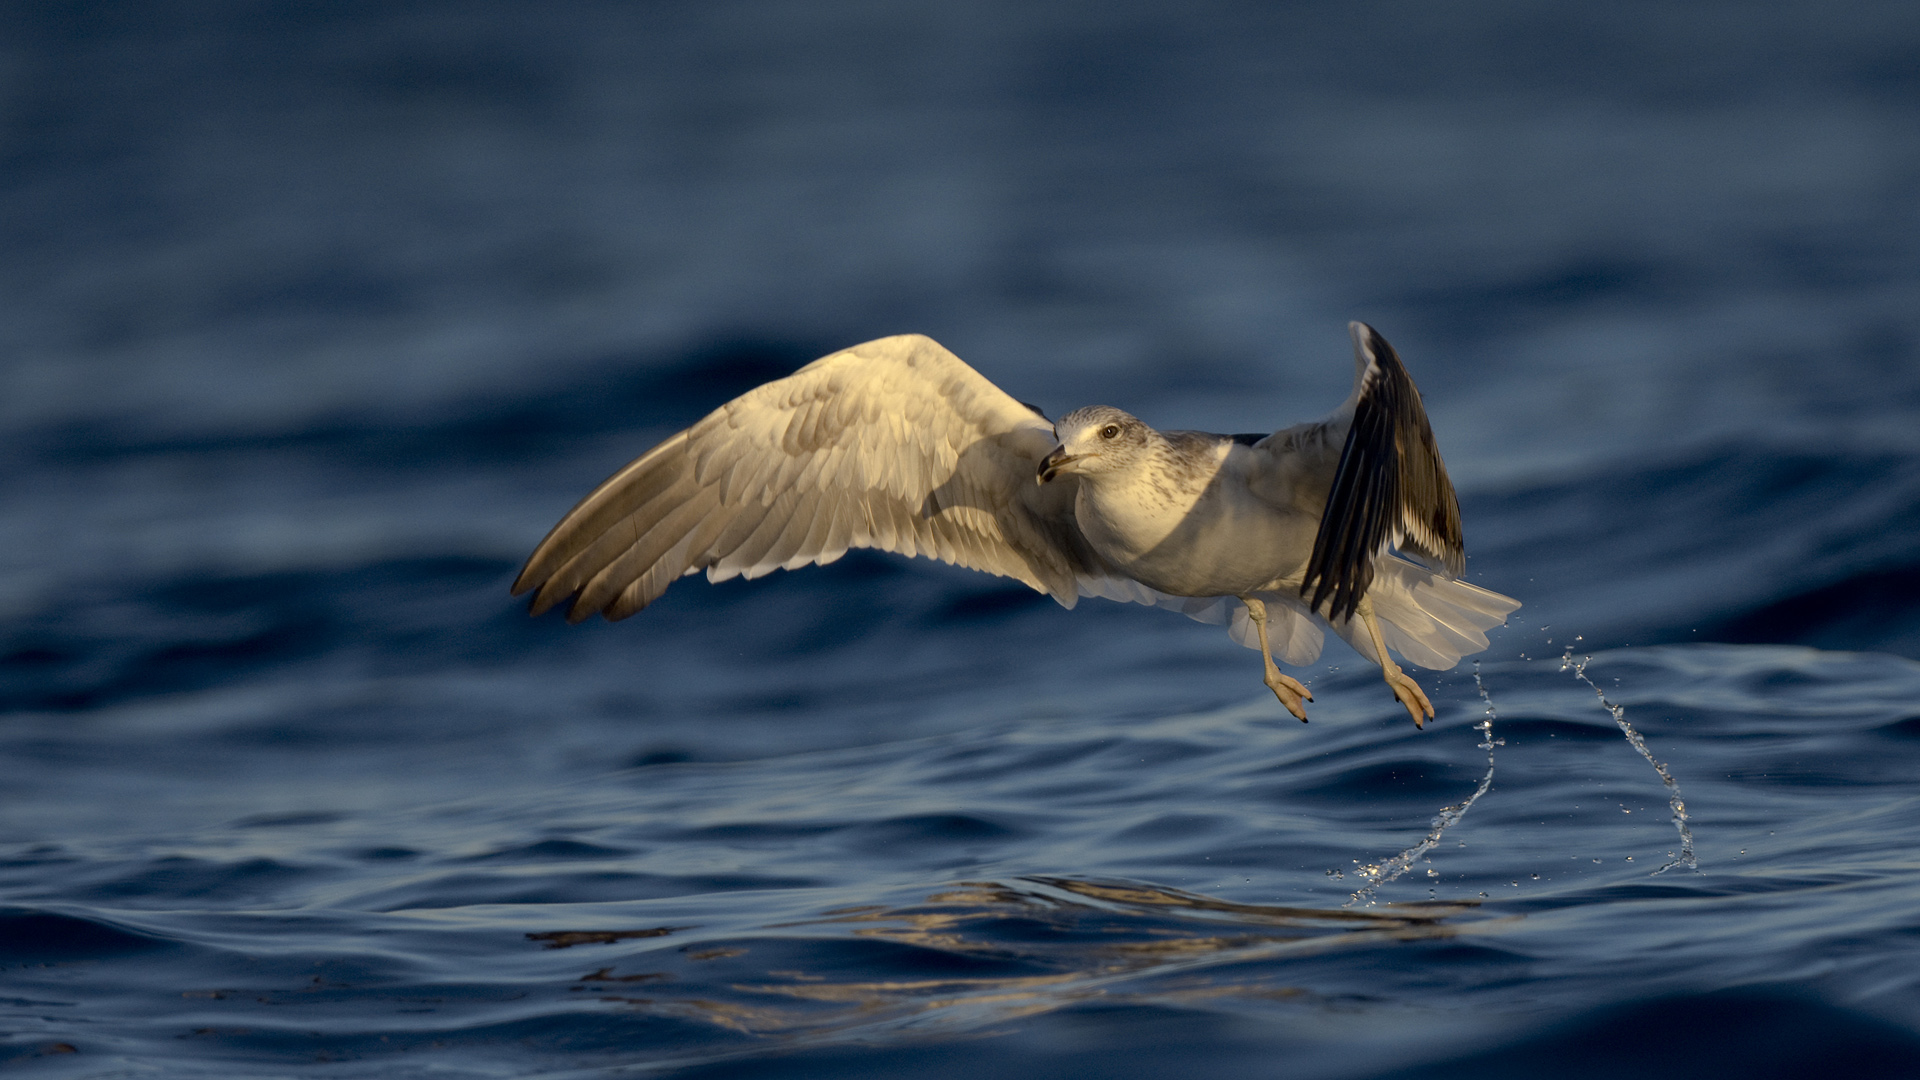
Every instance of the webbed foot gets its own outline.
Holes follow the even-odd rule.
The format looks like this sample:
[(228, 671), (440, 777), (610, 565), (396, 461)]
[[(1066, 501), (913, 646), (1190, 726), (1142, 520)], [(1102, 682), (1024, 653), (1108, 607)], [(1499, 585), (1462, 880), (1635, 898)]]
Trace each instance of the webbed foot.
[(1394, 663), (1390, 657), (1370, 601), (1364, 596), (1358, 606), (1357, 612), (1369, 633), (1384, 678), (1401, 704), (1407, 709), (1417, 728), (1424, 729), (1425, 720), (1435, 715), (1433, 706), (1421, 688)]
[(1431, 702), (1414, 680), (1396, 667), (1390, 667), (1385, 670), (1385, 678), (1398, 700), (1407, 709), (1417, 728), (1423, 729), (1425, 720), (1435, 715)]
[(1280, 702), (1290, 713), (1304, 723), (1308, 721), (1303, 702), (1313, 700), (1312, 695), (1302, 683), (1282, 673), (1270, 665), (1264, 680), (1266, 685), (1273, 691)]
[(1288, 712), (1304, 723), (1309, 721), (1304, 709), (1304, 702), (1313, 700), (1312, 695), (1303, 684), (1279, 671), (1272, 658), (1267, 629), (1267, 612), (1263, 601), (1250, 596), (1241, 598), (1256, 629), (1264, 667), (1264, 682)]

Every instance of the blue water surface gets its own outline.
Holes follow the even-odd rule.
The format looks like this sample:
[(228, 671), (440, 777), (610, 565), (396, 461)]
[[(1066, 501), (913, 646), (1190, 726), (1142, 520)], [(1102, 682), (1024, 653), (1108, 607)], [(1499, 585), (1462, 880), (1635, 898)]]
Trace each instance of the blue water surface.
[[(1920, 18), (1908, 3), (1667, 5), (1112, 3), (913, 5), (909, 4), (31, 4), (0, 13), (0, 862), (0, 1059), (25, 1075), (230, 1077), (811, 1076), (1763, 1077), (1920, 1074), (1920, 84)], [(1289, 719), (1221, 628), (1095, 599), (1070, 612), (1012, 582), (872, 552), (753, 582), (685, 582), (621, 625), (529, 618), (506, 586), (543, 531), (605, 474), (735, 394), (857, 340), (924, 331), (1049, 413), (1110, 402), (1165, 428), (1260, 431), (1326, 413), (1348, 392), (1347, 318), (1377, 324), (1408, 359), (1461, 492), (1473, 580), (1526, 602), (1478, 666), (1421, 675), (1439, 717), (1417, 732), (1370, 667), (1338, 643), (1309, 671), (1312, 723)]]

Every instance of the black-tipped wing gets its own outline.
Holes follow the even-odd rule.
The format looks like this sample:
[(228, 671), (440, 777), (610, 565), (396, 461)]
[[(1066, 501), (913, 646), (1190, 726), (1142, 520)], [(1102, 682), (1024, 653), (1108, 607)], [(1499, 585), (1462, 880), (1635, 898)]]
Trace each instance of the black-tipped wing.
[(1336, 621), (1350, 619), (1373, 579), (1373, 561), (1391, 545), (1456, 578), (1465, 568), (1457, 499), (1440, 456), (1417, 389), (1391, 345), (1370, 327), (1358, 322), (1349, 324), (1356, 351), (1357, 379), (1350, 424), (1304, 578), (1301, 592), (1311, 608)]
[(1073, 518), (1074, 483), (1036, 484), (1037, 463), (1055, 446), (1052, 426), (928, 337), (905, 334), (870, 342), (821, 358), (790, 376), (751, 390), (652, 449), (599, 486), (558, 523), (530, 557), (512, 588), (516, 595), (534, 588), (535, 615), (574, 595), (568, 618), (577, 621), (597, 612), (616, 620), (643, 609), (683, 574), (704, 570), (715, 581), (836, 560), (849, 548), (866, 547), (929, 557), (1017, 579), (1070, 605), (1077, 597), (1076, 578), (1096, 572)]

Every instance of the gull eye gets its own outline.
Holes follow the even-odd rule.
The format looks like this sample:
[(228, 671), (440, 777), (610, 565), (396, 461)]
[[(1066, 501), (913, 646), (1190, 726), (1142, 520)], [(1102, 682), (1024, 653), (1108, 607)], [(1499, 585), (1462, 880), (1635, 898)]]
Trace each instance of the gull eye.
[(1119, 427), (1113, 424), (1109, 424), (1102, 429), (1100, 433), (1102, 438), (1107, 439), (1112, 439), (1117, 437), (1119, 433)]

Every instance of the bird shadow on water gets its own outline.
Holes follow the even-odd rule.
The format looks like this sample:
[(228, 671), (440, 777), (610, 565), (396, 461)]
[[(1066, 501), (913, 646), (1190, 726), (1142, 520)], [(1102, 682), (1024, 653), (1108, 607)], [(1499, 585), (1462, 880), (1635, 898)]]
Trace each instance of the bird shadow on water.
[(623, 954), (583, 956), (592, 969), (569, 987), (606, 1005), (710, 1025), (755, 1038), (755, 1054), (775, 1047), (989, 1034), (995, 1024), (1087, 1004), (1231, 1009), (1231, 1000), (1325, 1008), (1344, 996), (1286, 982), (1274, 962), (1332, 951), (1453, 938), (1477, 911), (1476, 901), (1411, 903), (1370, 910), (1237, 903), (1147, 883), (1035, 875), (998, 881), (960, 881), (903, 906), (863, 905), (822, 911), (814, 918), (769, 925), (764, 932), (682, 948), (662, 940), (675, 928), (561, 931), (526, 935), (546, 948), (600, 953), (598, 946), (634, 942)]
[[(1379, 1004), (1345, 978), (1318, 979), (1307, 957), (1453, 939), (1526, 919), (1510, 907), (1490, 914), (1477, 899), (1382, 902), (1375, 893), (1429, 855), (1446, 829), (1459, 823), (1491, 786), (1495, 775), (1495, 703), (1475, 664), (1471, 684), (1483, 717), (1474, 725), (1487, 771), (1463, 801), (1439, 808), (1426, 839), (1387, 861), (1360, 866), (1361, 887), (1338, 906), (1242, 903), (1151, 882), (1092, 876), (1032, 875), (941, 885), (918, 902), (845, 906), (689, 947), (650, 939), (669, 937), (675, 928), (565, 930), (526, 935), (551, 950), (633, 943), (620, 957), (574, 979), (569, 990), (611, 1007), (706, 1025), (755, 1040), (754, 1054), (770, 1049), (986, 1034), (1003, 1022), (1086, 1006), (1273, 1010), (1291, 1005), (1316, 1013)], [(1378, 957), (1341, 967), (1419, 966), (1419, 959)], [(1600, 696), (1602, 707), (1633, 738), (1620, 709)], [(1521, 664), (1538, 675), (1544, 663)]]

